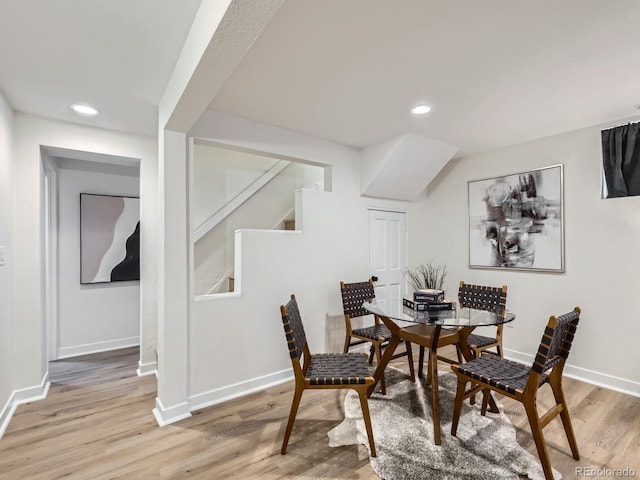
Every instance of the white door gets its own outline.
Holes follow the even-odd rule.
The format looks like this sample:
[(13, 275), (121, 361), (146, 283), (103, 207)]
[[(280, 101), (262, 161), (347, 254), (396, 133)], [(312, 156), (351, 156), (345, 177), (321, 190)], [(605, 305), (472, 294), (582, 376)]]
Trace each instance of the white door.
[(406, 221), (404, 212), (377, 210), (369, 209), (370, 221), (370, 248), (369, 252), (370, 276), (375, 276), (379, 279), (375, 282), (376, 288), (376, 297), (378, 302), (391, 301), (398, 301), (403, 297), (405, 284), (403, 270), (406, 264)]

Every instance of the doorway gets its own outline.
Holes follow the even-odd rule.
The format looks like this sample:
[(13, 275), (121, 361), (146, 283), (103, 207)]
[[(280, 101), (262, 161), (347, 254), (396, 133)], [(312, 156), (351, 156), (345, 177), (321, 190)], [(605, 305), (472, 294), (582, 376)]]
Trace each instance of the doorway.
[(406, 213), (401, 211), (369, 209), (369, 271), (370, 275), (378, 278), (375, 284), (376, 296), (382, 302), (386, 299), (392, 301), (399, 301), (405, 295), (405, 284), (403, 271), (406, 265), (407, 236)]
[(87, 193), (139, 195), (140, 183), (140, 161), (132, 158), (118, 157), (44, 146), (43, 153), (45, 200), (45, 231), (46, 285), (45, 295), (46, 329), (46, 357), (49, 361), (97, 352), (140, 345), (140, 287), (137, 281), (110, 283), (80, 284), (80, 235), (79, 192)]

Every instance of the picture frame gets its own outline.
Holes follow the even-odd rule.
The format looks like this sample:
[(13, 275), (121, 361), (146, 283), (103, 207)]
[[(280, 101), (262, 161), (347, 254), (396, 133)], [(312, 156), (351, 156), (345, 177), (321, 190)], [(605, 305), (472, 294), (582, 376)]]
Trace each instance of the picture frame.
[(122, 281), (134, 281), (140, 279), (140, 197), (80, 193), (80, 284), (108, 283)]
[(563, 164), (546, 167), (502, 176), (468, 181), (469, 241), (469, 268), (478, 268), (501, 269), (564, 273), (564, 227)]

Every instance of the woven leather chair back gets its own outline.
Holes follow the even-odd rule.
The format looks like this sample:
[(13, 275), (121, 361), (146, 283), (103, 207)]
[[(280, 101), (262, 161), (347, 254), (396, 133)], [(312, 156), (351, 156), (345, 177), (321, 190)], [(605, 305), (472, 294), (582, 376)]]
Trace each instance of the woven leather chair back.
[(460, 307), (465, 307), (494, 312), (498, 312), (505, 309), (506, 305), (507, 290), (507, 286), (495, 287), (468, 284), (460, 282), (458, 293), (458, 298)]
[(375, 298), (375, 291), (372, 281), (367, 282), (347, 283), (342, 284), (341, 287), (342, 299), (344, 314), (352, 318), (368, 315), (371, 314), (361, 306), (364, 302)]
[(293, 360), (294, 358), (301, 359), (307, 342), (306, 336), (295, 296), (291, 294), (291, 298), (285, 306), (285, 311), (282, 316), (282, 320), (291, 359)]
[(551, 317), (546, 327), (535, 359), (532, 368), (535, 372), (542, 374), (546, 372), (562, 361), (567, 359), (575, 334), (579, 320), (580, 312), (580, 308), (557, 317)]

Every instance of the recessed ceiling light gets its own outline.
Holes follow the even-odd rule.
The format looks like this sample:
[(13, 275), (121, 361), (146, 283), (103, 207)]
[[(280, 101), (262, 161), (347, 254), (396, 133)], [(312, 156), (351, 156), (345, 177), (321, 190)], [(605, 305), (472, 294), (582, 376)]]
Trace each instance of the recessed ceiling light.
[(88, 105), (82, 104), (73, 104), (75, 105), (71, 105), (72, 110), (74, 110), (77, 114), (90, 117), (97, 116), (100, 112), (95, 108)]
[(418, 105), (412, 108), (411, 112), (416, 115), (423, 115), (431, 111), (431, 107), (427, 105), (421, 104), (423, 105)]

